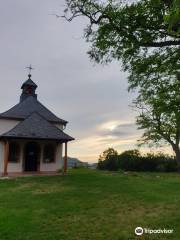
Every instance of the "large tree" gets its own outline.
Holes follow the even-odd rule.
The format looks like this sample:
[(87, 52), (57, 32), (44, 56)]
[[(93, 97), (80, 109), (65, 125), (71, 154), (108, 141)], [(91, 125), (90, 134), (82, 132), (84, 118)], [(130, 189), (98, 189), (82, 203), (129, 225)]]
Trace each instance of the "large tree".
[(133, 90), (137, 88), (139, 95), (135, 102), (136, 106), (142, 110), (137, 121), (141, 128), (146, 129), (143, 138), (146, 141), (166, 141), (171, 145), (176, 155), (176, 159), (180, 167), (180, 149), (179, 145), (180, 135), (180, 92), (179, 88), (180, 79), (177, 77), (180, 70), (180, 39), (179, 4), (179, 0), (148, 0), (126, 1), (108, 0), (104, 1), (92, 0), (66, 0), (67, 5), (64, 16), (68, 21), (80, 16), (84, 16), (90, 20), (85, 30), (85, 39), (92, 44), (88, 53), (90, 58), (99, 63), (115, 60), (121, 61), (123, 69), (129, 72), (129, 89)]
[(172, 147), (172, 148), (176, 155), (178, 169), (180, 170), (180, 150), (179, 146), (180, 142), (180, 92), (179, 94), (180, 88), (180, 80), (178, 77), (173, 80), (167, 79), (167, 81), (160, 81), (150, 87), (146, 89), (141, 89), (140, 92), (141, 92), (137, 98), (134, 103), (139, 110), (140, 110), (140, 114), (137, 118), (137, 124), (139, 125), (139, 129), (143, 129), (144, 133), (142, 137), (141, 142), (146, 143), (154, 142), (158, 144), (169, 143)]
[(109, 148), (103, 152), (99, 157), (98, 165), (97, 168), (100, 169), (105, 169), (109, 170), (114, 171), (118, 170), (118, 152), (112, 148)]

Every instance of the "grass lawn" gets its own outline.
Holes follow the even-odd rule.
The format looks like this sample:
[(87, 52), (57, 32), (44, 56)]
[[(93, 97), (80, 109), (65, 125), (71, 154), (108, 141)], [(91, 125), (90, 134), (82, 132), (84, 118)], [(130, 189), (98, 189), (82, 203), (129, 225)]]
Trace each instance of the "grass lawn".
[[(180, 239), (180, 175), (176, 174), (154, 174), (146, 173), (130, 174), (101, 172), (94, 170), (70, 170), (67, 176), (27, 177), (5, 180), (0, 180), (0, 240), (83, 240), (106, 240), (157, 239)], [(134, 236), (134, 228), (140, 226), (155, 229), (161, 228), (174, 229), (174, 234), (147, 234), (140, 238)]]

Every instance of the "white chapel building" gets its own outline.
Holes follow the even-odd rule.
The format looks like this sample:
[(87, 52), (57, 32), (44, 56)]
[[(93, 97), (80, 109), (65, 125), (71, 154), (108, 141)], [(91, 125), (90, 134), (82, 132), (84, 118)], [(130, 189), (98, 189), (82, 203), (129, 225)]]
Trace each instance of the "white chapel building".
[[(54, 173), (61, 169), (66, 173), (67, 167), (67, 143), (75, 139), (63, 132), (68, 122), (58, 117), (49, 110), (41, 103), (38, 101), (36, 91), (37, 86), (31, 79), (30, 73), (28, 76), (28, 80), (24, 82), (21, 88), (22, 89), (22, 93), (20, 97), (20, 102), (10, 109), (0, 114), (0, 175), (12, 175), (30, 173)], [(63, 146), (65, 146), (65, 156), (63, 159)]]

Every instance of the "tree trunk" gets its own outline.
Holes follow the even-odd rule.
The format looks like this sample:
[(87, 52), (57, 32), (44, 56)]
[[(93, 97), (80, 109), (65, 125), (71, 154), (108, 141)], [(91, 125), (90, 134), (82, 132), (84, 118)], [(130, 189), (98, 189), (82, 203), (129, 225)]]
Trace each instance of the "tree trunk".
[(177, 165), (178, 171), (179, 173), (180, 171), (180, 149), (179, 145), (177, 145), (173, 147), (174, 153), (175, 151)]

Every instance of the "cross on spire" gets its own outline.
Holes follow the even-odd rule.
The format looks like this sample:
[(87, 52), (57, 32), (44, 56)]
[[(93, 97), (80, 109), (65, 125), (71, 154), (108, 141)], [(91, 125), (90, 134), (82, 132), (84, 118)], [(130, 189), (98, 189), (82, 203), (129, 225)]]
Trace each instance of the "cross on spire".
[(27, 76), (31, 75), (31, 71), (35, 69), (34, 68), (33, 69), (31, 64), (27, 67), (25, 68), (28, 69), (29, 69), (29, 75)]

